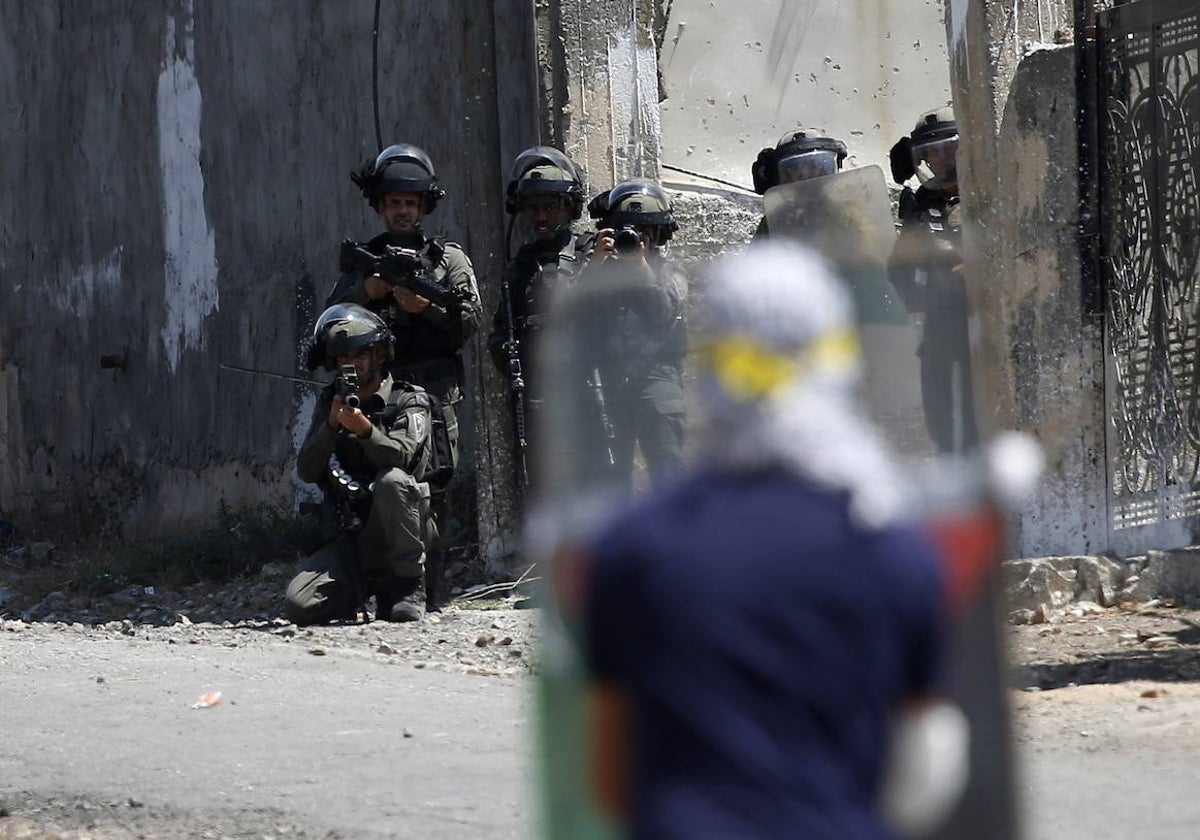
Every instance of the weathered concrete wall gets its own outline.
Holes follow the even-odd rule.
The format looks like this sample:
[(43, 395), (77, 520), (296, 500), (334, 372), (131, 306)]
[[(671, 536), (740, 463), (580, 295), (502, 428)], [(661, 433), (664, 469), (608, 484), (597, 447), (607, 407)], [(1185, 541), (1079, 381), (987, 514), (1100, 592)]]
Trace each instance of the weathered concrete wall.
[[(849, 154), (846, 166), (886, 165), (888, 148), (901, 136), (909, 132), (921, 112), (943, 105), (951, 98), (941, 0), (854, 0), (671, 0), (661, 59), (667, 99), (662, 103), (663, 162), (749, 186), (750, 167), (761, 147), (773, 146), (784, 133), (799, 126), (817, 126), (846, 142)], [(687, 176), (670, 171), (671, 180), (687, 180)]]
[(606, 189), (628, 177), (659, 178), (660, 131), (658, 65), (654, 35), (660, 14), (656, 0), (621, 0), (600, 4), (579, 0), (552, 0), (538, 6), (543, 94), (549, 105), (545, 118), (547, 136), (583, 169), (591, 195)]
[[(85, 534), (101, 531), (161, 532), (204, 524), (222, 504), (237, 507), (290, 497), (295, 425), (308, 419), (298, 391), (288, 384), (219, 372), (221, 361), (300, 373), (298, 350), (335, 275), (336, 245), (345, 236), (366, 237), (380, 227), (346, 174), (376, 152), (371, 77), (372, 1), (288, 5), (217, 2), (32, 4), (3, 0), (0, 59), (4, 103), (0, 126), (8, 142), (0, 163), (3, 209), (0, 232), (0, 512), (22, 525)], [(384, 4), (380, 38), (379, 108), (384, 142), (411, 141), (430, 151), (449, 193), (428, 224), (463, 243), (479, 273), (488, 314), (496, 301), (491, 279), (502, 261), (502, 190), (508, 161), (538, 133), (530, 4), (516, 0), (456, 0), (446, 3)], [(470, 430), (488, 428), (489, 405), (472, 397), (467, 406), (467, 459), (492, 443)], [(471, 353), (468, 362), (477, 381), (492, 382)], [(101, 356), (116, 356), (118, 367), (101, 368)]]
[(1078, 236), (1079, 168), (1076, 127), (1075, 51), (1037, 44), (1069, 27), (1071, 10), (1066, 3), (951, 2), (947, 21), (960, 135), (959, 171), (966, 217), (966, 274), (978, 330), (974, 347), (976, 395), (985, 432), (1019, 428), (1034, 435), (1046, 451), (1047, 479), (1015, 520), (1013, 552), (1020, 556), (1097, 553), (1107, 548), (1104, 465), (1103, 364), (1100, 326), (1084, 311)]
[(981, 319), (980, 345), (987, 374), (983, 385), (990, 394), (1005, 394), (1009, 398), (986, 405), (992, 429), (1018, 428), (1034, 432), (1046, 450), (1048, 469), (1040, 494), (1022, 513), (1014, 536), (1024, 553), (1051, 554), (1108, 550), (1105, 462), (1104, 366), (1101, 322), (1085, 311), (1079, 243), (1079, 185), (1074, 48), (1060, 47), (1031, 52), (1019, 64), (1007, 97), (996, 162), (1010, 213), (999, 215), (1000, 246), (991, 277), (975, 287), (976, 301), (989, 318)]

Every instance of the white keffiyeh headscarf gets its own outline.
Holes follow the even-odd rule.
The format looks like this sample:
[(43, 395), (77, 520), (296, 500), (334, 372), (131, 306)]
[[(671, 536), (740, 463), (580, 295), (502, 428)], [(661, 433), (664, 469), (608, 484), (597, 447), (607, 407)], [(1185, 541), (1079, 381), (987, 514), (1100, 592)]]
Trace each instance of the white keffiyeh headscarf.
[(851, 301), (843, 284), (816, 253), (791, 243), (773, 240), (716, 262), (708, 270), (708, 283), (695, 346), (699, 363), (704, 418), (700, 430), (701, 459), (718, 469), (739, 472), (781, 465), (821, 486), (848, 492), (854, 517), (865, 526), (880, 527), (903, 513), (905, 496), (898, 469), (859, 403), (858, 390), (861, 366)]

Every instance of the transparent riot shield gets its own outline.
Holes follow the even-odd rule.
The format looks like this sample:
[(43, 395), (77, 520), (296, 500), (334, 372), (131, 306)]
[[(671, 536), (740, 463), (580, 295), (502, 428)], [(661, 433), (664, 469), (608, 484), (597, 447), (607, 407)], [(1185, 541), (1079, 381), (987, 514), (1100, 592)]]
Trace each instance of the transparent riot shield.
[(926, 432), (921, 397), (920, 363), (918, 353), (920, 323), (889, 278), (888, 265), (896, 235), (883, 171), (875, 165), (818, 178), (777, 186), (764, 194), (764, 209), (771, 237), (785, 237), (812, 247), (838, 266), (852, 295), (857, 313), (865, 364), (863, 394), (870, 411), (891, 443), (902, 450), (926, 454), (932, 449)]
[[(779, 439), (796, 439), (815, 453), (813, 475), (862, 489), (885, 483), (902, 499), (903, 516), (925, 534), (937, 554), (944, 579), (949, 663), (940, 687), (970, 722), (971, 746), (964, 793), (942, 815), (905, 835), (928, 838), (973, 835), (996, 839), (1014, 836), (996, 576), (1002, 551), (1002, 510), (988, 462), (978, 451), (940, 458), (924, 429), (918, 348), (921, 320), (912, 316), (886, 270), (895, 236), (879, 171), (867, 169), (766, 195), (771, 240), (796, 238), (819, 250), (854, 303), (857, 319), (809, 347), (766, 351), (735, 338), (717, 346), (693, 325), (712, 302), (704, 265), (694, 270), (686, 297), (657, 282), (655, 273), (632, 260), (590, 266), (555, 300), (538, 354), (545, 400), (533, 426), (534, 468), (527, 546), (544, 582), (544, 643), (538, 669), (540, 784), (543, 795), (543, 836), (555, 840), (622, 837), (621, 828), (603, 813), (597, 788), (595, 689), (586, 608), (595, 539), (622, 513), (641, 506), (670, 489), (671, 415), (682, 423), (684, 447), (676, 478), (686, 482), (767, 432), (752, 423), (732, 423), (728, 447), (713, 441), (711, 383), (696, 374), (703, 365), (721, 364), (745, 380), (747, 392), (767, 391), (819, 360), (836, 362), (861, 347), (863, 409), (854, 417), (821, 397), (797, 407), (795, 428), (785, 425)], [(679, 318), (663, 302), (687, 298)], [(682, 359), (681, 376), (673, 377), (671, 359)], [(779, 518), (781, 531), (794, 526), (787, 516)], [(766, 534), (746, 534), (747, 546)], [(834, 223), (815, 223), (823, 211)], [(672, 545), (671, 533), (657, 536)]]
[(1003, 642), (1000, 634), (1002, 595), (997, 574), (1003, 546), (993, 470), (976, 432), (970, 338), (970, 313), (962, 274), (961, 229), (957, 206), (926, 208), (900, 225), (894, 225), (882, 170), (873, 166), (773, 188), (763, 198), (771, 237), (786, 237), (814, 248), (838, 268), (855, 301), (864, 357), (863, 398), (874, 420), (913, 479), (919, 514), (943, 552), (949, 576), (959, 590), (953, 614), (947, 682), (954, 700), (963, 708), (971, 724), (972, 746), (967, 788), (957, 808), (941, 827), (919, 836), (1009, 838), (1015, 836)]
[(561, 290), (554, 302), (539, 352), (545, 398), (534, 424), (532, 499), (526, 530), (530, 559), (540, 567), (544, 583), (542, 652), (538, 670), (540, 781), (544, 838), (615, 838), (619, 836), (597, 808), (591, 769), (589, 683), (585, 649), (584, 593), (587, 547), (605, 522), (629, 505), (650, 479), (637, 429), (646, 418), (638, 407), (664, 401), (661, 391), (671, 391), (669, 364), (655, 368), (653, 356), (680, 357), (686, 342), (686, 319), (656, 317), (644, 308), (650, 303), (646, 272), (611, 259), (601, 266), (588, 266), (573, 287)]

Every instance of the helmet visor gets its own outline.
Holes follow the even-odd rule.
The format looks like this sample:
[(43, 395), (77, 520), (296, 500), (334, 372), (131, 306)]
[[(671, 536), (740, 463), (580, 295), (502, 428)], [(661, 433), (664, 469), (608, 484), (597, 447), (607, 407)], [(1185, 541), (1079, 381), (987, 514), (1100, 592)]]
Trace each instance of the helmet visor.
[(780, 183), (783, 184), (807, 180), (833, 174), (838, 171), (838, 153), (831, 150), (813, 150), (790, 155), (780, 158), (777, 165)]
[(914, 168), (919, 168), (922, 164), (926, 165), (935, 176), (942, 177), (956, 170), (956, 158), (958, 146), (958, 134), (922, 142), (914, 143), (911, 148), (911, 152)]

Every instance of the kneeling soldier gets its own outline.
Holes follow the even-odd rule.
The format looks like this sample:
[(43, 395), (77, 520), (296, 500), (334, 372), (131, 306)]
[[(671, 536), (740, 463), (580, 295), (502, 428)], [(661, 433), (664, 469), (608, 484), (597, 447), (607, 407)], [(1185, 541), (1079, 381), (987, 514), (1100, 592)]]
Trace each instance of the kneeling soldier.
[(440, 487), (446, 483), (436, 438), (445, 428), (434, 429), (438, 405), (421, 387), (394, 380), (384, 372), (393, 355), (393, 336), (379, 317), (356, 304), (330, 306), (318, 320), (308, 358), (309, 367), (340, 371), (336, 379), (320, 396), (309, 429), (298, 455), (297, 470), (300, 479), (316, 484), (324, 490), (326, 521), (336, 524), (336, 536), (307, 558), (286, 591), (286, 613), (297, 625), (357, 618), (359, 608), (371, 594), (376, 597), (376, 617), (391, 621), (415, 621), (425, 616), (424, 555), (438, 536), (431, 512), (431, 482)]

